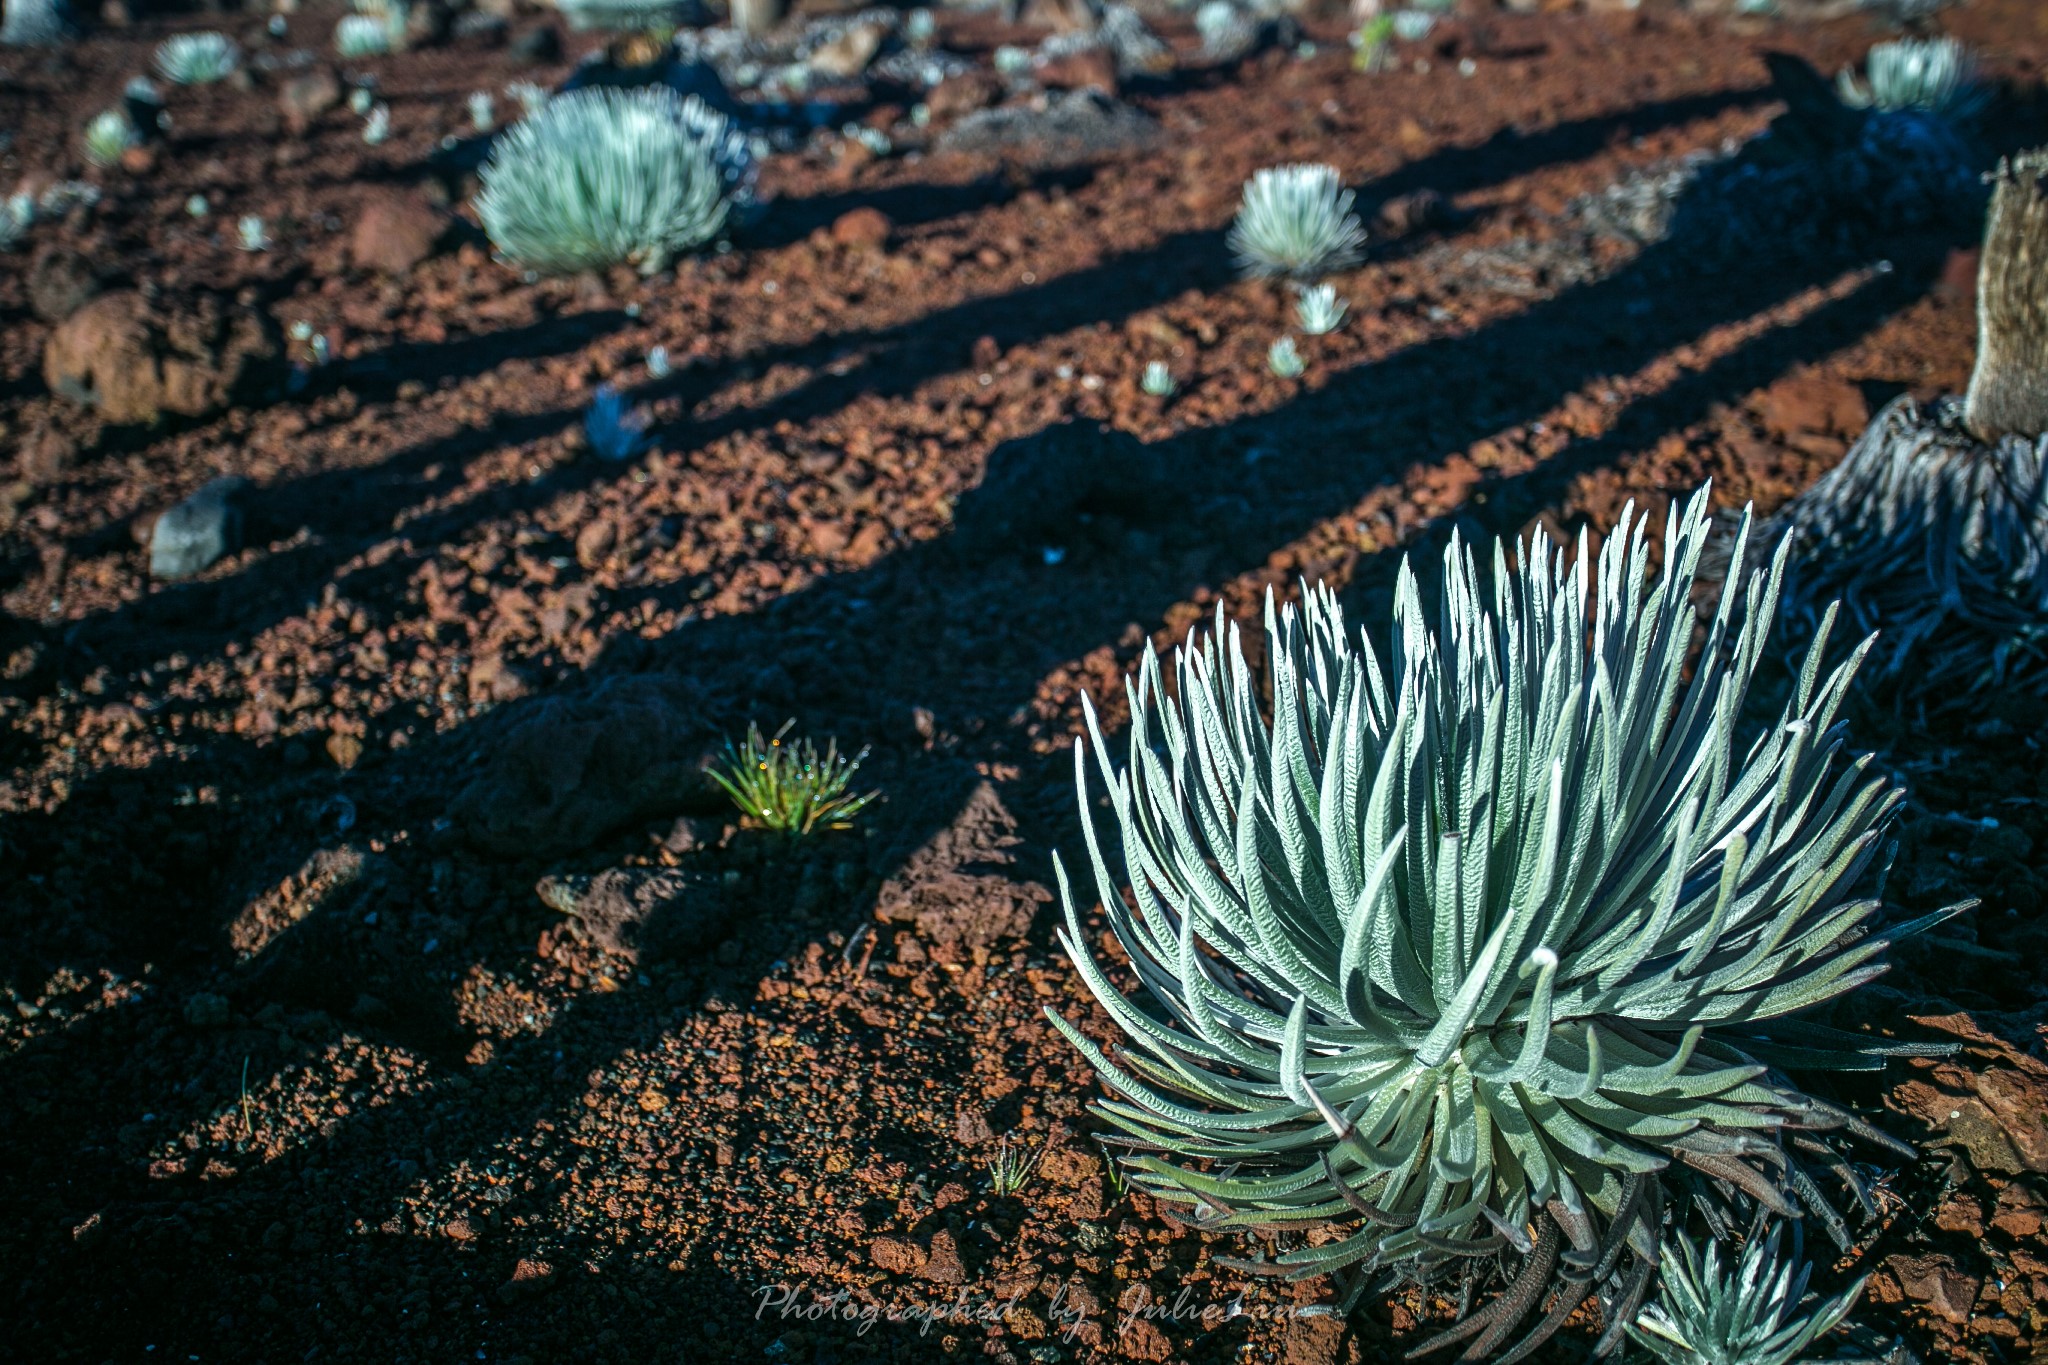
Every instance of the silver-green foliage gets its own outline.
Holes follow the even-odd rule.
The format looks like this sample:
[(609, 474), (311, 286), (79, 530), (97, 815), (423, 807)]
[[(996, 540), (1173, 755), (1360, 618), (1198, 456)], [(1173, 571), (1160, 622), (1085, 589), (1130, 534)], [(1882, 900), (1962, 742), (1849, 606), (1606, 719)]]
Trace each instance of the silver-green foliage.
[(366, 13), (345, 14), (337, 23), (334, 32), (334, 41), (337, 53), (346, 59), (357, 60), (371, 56), (386, 54), (393, 49), (391, 30), (384, 18)]
[(141, 144), (141, 135), (124, 109), (107, 109), (96, 115), (87, 124), (82, 139), (86, 158), (94, 166), (104, 168), (117, 164), (128, 150)]
[(1987, 95), (1976, 79), (1974, 65), (1965, 47), (1951, 36), (1928, 39), (1904, 39), (1873, 45), (1866, 57), (1867, 84), (1845, 68), (1838, 76), (1838, 92), (1843, 102), (1855, 108), (1884, 112), (1915, 111), (1955, 119), (1966, 118), (1982, 107)]
[(211, 31), (176, 35), (159, 44), (154, 55), (155, 68), (169, 82), (179, 85), (195, 85), (215, 83), (228, 77), (239, 65), (239, 51), (234, 43), (222, 34)]
[(1340, 326), (1348, 310), (1348, 304), (1337, 296), (1334, 286), (1325, 283), (1297, 287), (1296, 316), (1298, 324), (1307, 335), (1316, 336), (1328, 334)]
[(1810, 1269), (1804, 1262), (1779, 1259), (1780, 1227), (1765, 1236), (1751, 1236), (1735, 1265), (1723, 1269), (1718, 1246), (1709, 1241), (1703, 1256), (1683, 1234), (1667, 1241), (1662, 1249), (1659, 1298), (1626, 1327), (1629, 1336), (1667, 1365), (1788, 1365), (1807, 1347), (1838, 1325), (1850, 1311), (1866, 1282), (1860, 1279), (1837, 1298), (1823, 1300), (1806, 1292)]
[(1268, 369), (1277, 377), (1285, 379), (1299, 378), (1305, 372), (1305, 364), (1291, 336), (1282, 336), (1270, 344), (1267, 355)]
[[(1710, 524), (1706, 490), (1669, 513), (1660, 580), (1648, 587), (1648, 524), (1627, 511), (1594, 563), (1582, 538), (1575, 562), (1539, 532), (1512, 570), (1496, 545), (1490, 592), (1471, 551), (1455, 538), (1446, 554), (1440, 620), (1433, 631), (1411, 569), (1400, 572), (1389, 653), (1349, 634), (1333, 593), (1311, 588), (1302, 608), (1267, 609), (1270, 721), (1234, 624), (1176, 654), (1171, 692), (1152, 654), (1129, 683), (1129, 767), (1115, 767), (1091, 709), (1087, 724), (1121, 850), (1086, 825), (1096, 895), (1156, 1010), (1127, 997), (1095, 962), (1063, 867), (1064, 947), (1130, 1044), (1113, 1055), (1055, 1016), (1113, 1093), (1097, 1110), (1132, 1139), (1134, 1179), (1205, 1227), (1307, 1227), (1362, 1214), (1348, 1235), (1279, 1256), (1277, 1269), (1306, 1276), (1366, 1262), (1421, 1279), (1458, 1258), (1519, 1250), (1538, 1281), (1576, 1258), (1580, 1283), (1629, 1243), (1648, 1254), (1660, 1171), (1685, 1162), (1783, 1213), (1781, 1128), (1873, 1130), (1794, 1087), (1775, 1065), (1875, 1068), (1885, 1051), (1874, 1039), (1788, 1018), (1881, 974), (1887, 939), (1868, 933), (1879, 902), (1862, 894), (1902, 795), (1860, 760), (1846, 760), (1835, 718), (1861, 653), (1823, 674), (1817, 645), (1775, 723), (1750, 740), (1737, 733), (1752, 674), (1763, 656), (1785, 558), (1725, 592), (1697, 654), (1690, 588)], [(1094, 809), (1083, 748), (1076, 748), (1082, 811)], [(1817, 1186), (1794, 1179), (1799, 1195), (1825, 1211)]]
[(1312, 278), (1356, 263), (1367, 238), (1358, 216), (1350, 211), (1355, 195), (1343, 189), (1336, 170), (1326, 165), (1302, 164), (1260, 169), (1244, 187), (1242, 204), (1227, 239), (1241, 269), (1248, 275)]
[(562, 95), (500, 135), (483, 172), (477, 211), (493, 244), (512, 262), (547, 274), (630, 263), (651, 275), (676, 255), (707, 243), (724, 230), (736, 204), (750, 193), (754, 167), (744, 137), (729, 120), (693, 96), (681, 99), (664, 87), (624, 90), (593, 86)]

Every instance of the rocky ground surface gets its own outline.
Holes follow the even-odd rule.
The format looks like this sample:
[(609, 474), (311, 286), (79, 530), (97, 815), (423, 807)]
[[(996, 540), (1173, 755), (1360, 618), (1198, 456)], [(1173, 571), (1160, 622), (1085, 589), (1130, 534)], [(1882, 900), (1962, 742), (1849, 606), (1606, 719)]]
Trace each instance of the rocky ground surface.
[[(1051, 851), (1079, 849), (1068, 753), (1084, 692), (1117, 724), (1120, 679), (1145, 648), (1319, 576), (1380, 623), (1402, 553), (1433, 557), (1448, 536), (1609, 527), (1629, 495), (1656, 504), (1712, 475), (1718, 503), (1775, 508), (1831, 465), (1886, 399), (1957, 391), (1971, 360), (1974, 220), (1852, 211), (1782, 174), (1814, 85), (1888, 32), (1868, 13), (1806, 25), (1669, 10), (1452, 17), (1378, 74), (1353, 71), (1341, 21), (1229, 63), (1203, 62), (1185, 20), (1159, 21), (1181, 69), (1124, 77), (1087, 51), (1030, 78), (1084, 94), (990, 120), (992, 51), (1045, 33), (942, 14), (939, 42), (969, 65), (911, 121), (908, 96), (868, 81), (841, 131), (791, 138), (765, 169), (768, 208), (734, 245), (665, 274), (530, 282), (493, 260), (465, 207), (475, 161), (464, 96), (519, 80), (558, 84), (600, 40), (535, 14), (366, 62), (392, 132), (369, 146), (337, 83), (285, 57), (339, 16), (312, 5), (273, 40), (259, 18), (214, 16), (262, 62), (238, 83), (169, 92), (170, 132), (110, 171), (85, 173), (76, 133), (187, 19), (107, 29), (57, 52), (0, 51), (0, 170), (34, 192), (84, 174), (98, 196), (37, 225), (0, 271), (0, 1152), (0, 1262), (10, 1350), (41, 1360), (1177, 1360), (1319, 1364), (1386, 1359), (1447, 1307), (1412, 1294), (1338, 1318), (1330, 1284), (1249, 1281), (1216, 1261), (1246, 1247), (1172, 1225), (1103, 1163), (1086, 1067), (1043, 1021), (1047, 1007), (1106, 1030), (1052, 941)], [(1912, 785), (1890, 897), (1908, 911), (1983, 899), (1846, 1005), (1848, 1016), (1961, 1048), (1838, 1091), (1924, 1155), (1883, 1177), (1881, 1221), (1822, 1280), (1874, 1272), (1860, 1327), (1925, 1359), (2016, 1362), (2048, 1343), (2048, 978), (2048, 805), (2038, 707), (1993, 696), (1932, 713), (1869, 694), (1855, 736)], [(1222, 236), (1250, 171), (1288, 159), (1336, 164), (1374, 228), (1368, 260), (1335, 279), (1351, 317), (1283, 381), (1263, 361), (1292, 316), (1286, 289), (1236, 280)], [(740, 827), (701, 771), (729, 734), (784, 720), (871, 753), (860, 775), (884, 794), (853, 828), (789, 846)], [(2048, 26), (2030, 0), (1982, 0), (1939, 14), (2014, 89), (1982, 152), (2040, 139)], [(581, 439), (581, 411), (607, 380), (653, 412), (653, 449), (611, 464)], [(203, 571), (152, 577), (157, 518), (210, 486), (187, 537)], [(1020, 1195), (991, 1187), (1004, 1153), (1037, 1160)], [(1137, 388), (1153, 358), (1180, 384), (1165, 400)], [(239, 216), (265, 219), (269, 250), (238, 249)], [(837, 1317), (783, 1312), (843, 1292)]]

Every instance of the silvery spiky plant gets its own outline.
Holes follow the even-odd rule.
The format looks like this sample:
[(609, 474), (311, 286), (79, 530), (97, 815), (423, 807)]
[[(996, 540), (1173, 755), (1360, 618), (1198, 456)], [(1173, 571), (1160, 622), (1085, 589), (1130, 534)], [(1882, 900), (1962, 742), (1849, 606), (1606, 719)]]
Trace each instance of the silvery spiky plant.
[(730, 121), (693, 96), (681, 99), (664, 87), (623, 90), (593, 86), (562, 95), (500, 136), (482, 172), (483, 188), (476, 205), (489, 239), (507, 259), (531, 269), (554, 274), (628, 263), (651, 275), (676, 255), (709, 242), (724, 230), (736, 202), (748, 196), (755, 168), (744, 137)]
[(1221, 62), (1235, 61), (1251, 53), (1259, 44), (1263, 27), (1259, 19), (1231, 0), (1205, 0), (1195, 11), (1194, 24), (1200, 38), (1202, 55), (1211, 60)]
[(215, 83), (228, 77), (239, 65), (239, 52), (235, 44), (219, 32), (208, 32), (175, 35), (157, 46), (154, 56), (155, 68), (166, 80), (177, 85), (198, 85)]
[(1841, 1109), (1801, 1092), (1777, 1067), (1876, 1068), (1888, 1049), (1877, 1039), (1794, 1018), (1885, 970), (1868, 889), (1901, 794), (1859, 760), (1844, 761), (1836, 719), (1858, 657), (1823, 673), (1817, 649), (1774, 723), (1754, 738), (1737, 734), (1750, 679), (1763, 654), (1785, 558), (1727, 590), (1698, 647), (1690, 588), (1711, 523), (1704, 489), (1668, 516), (1660, 579), (1650, 586), (1647, 523), (1628, 509), (1594, 561), (1582, 536), (1575, 562), (1539, 532), (1512, 568), (1496, 545), (1490, 591), (1470, 549), (1454, 538), (1446, 553), (1439, 628), (1432, 631), (1413, 572), (1402, 566), (1389, 654), (1348, 633), (1333, 592), (1310, 588), (1301, 608), (1266, 606), (1269, 711), (1233, 624), (1175, 654), (1171, 692), (1152, 653), (1129, 683), (1129, 767), (1116, 768), (1090, 707), (1075, 774), (1084, 816), (1093, 811), (1085, 749), (1093, 747), (1118, 841), (1107, 845), (1084, 818), (1095, 896), (1154, 1008), (1142, 1009), (1096, 964), (1062, 865), (1063, 945), (1127, 1042), (1112, 1054), (1054, 1015), (1113, 1093), (1095, 1108), (1138, 1152), (1127, 1168), (1166, 1207), (1206, 1228), (1304, 1229), (1354, 1219), (1347, 1233), (1287, 1252), (1261, 1268), (1305, 1277), (1364, 1265), (1423, 1282), (1463, 1270), (1469, 1290), (1506, 1262), (1509, 1288), (1430, 1346), (1474, 1336), (1470, 1357), (1494, 1351), (1554, 1284), (1558, 1300), (1516, 1354), (1552, 1332), (1591, 1289), (1611, 1282), (1631, 1318), (1653, 1267), (1664, 1187), (1677, 1179), (1787, 1215), (1804, 1203), (1844, 1240), (1847, 1231), (1798, 1157), (1806, 1151), (1839, 1168), (1827, 1129), (1898, 1145)]
[(382, 103), (375, 103), (369, 109), (365, 117), (362, 139), (367, 145), (378, 146), (385, 142), (390, 135), (391, 119), (389, 106)]
[(1171, 396), (1177, 390), (1177, 384), (1166, 362), (1154, 359), (1146, 364), (1140, 380), (1140, 389), (1151, 397), (1164, 398)]
[(1299, 378), (1305, 372), (1305, 366), (1292, 336), (1282, 336), (1271, 343), (1267, 355), (1268, 368), (1275, 376), (1285, 379)]
[(495, 102), (489, 92), (475, 91), (468, 96), (466, 103), (471, 125), (474, 130), (487, 133), (493, 131), (496, 125)]
[(1325, 335), (1337, 329), (1348, 311), (1348, 305), (1336, 295), (1334, 286), (1326, 284), (1297, 287), (1296, 319), (1304, 333), (1313, 336)]
[(1343, 189), (1336, 170), (1328, 165), (1299, 164), (1260, 169), (1244, 187), (1241, 208), (1227, 237), (1241, 269), (1251, 276), (1286, 276), (1308, 279), (1357, 263), (1367, 238), (1358, 216), (1350, 211), (1355, 195)]
[(104, 168), (118, 164), (129, 149), (141, 145), (141, 135), (124, 109), (106, 109), (87, 123), (82, 139), (85, 156), (93, 166)]
[(1982, 108), (1988, 94), (1976, 81), (1974, 65), (1965, 47), (1953, 37), (1926, 39), (1904, 39), (1873, 45), (1866, 57), (1867, 84), (1846, 68), (1838, 76), (1838, 91), (1843, 102), (1851, 107), (1886, 112), (1914, 111), (1956, 120), (1967, 118)]
[(36, 203), (33, 196), (25, 192), (16, 192), (0, 203), (0, 252), (12, 251), (25, 239), (36, 218)]
[(6, 0), (0, 9), (0, 46), (57, 46), (73, 36), (74, 29), (67, 6), (60, 0)]
[(1866, 1282), (1860, 1279), (1839, 1297), (1823, 1300), (1806, 1292), (1810, 1269), (1803, 1261), (1780, 1259), (1780, 1227), (1765, 1236), (1752, 1235), (1734, 1265), (1722, 1268), (1719, 1246), (1709, 1242), (1703, 1255), (1683, 1234), (1668, 1240), (1662, 1249), (1659, 1298), (1626, 1327), (1629, 1336), (1667, 1365), (1789, 1365), (1807, 1347), (1838, 1325), (1850, 1311)]
[(337, 22), (334, 33), (334, 42), (337, 53), (345, 58), (353, 60), (390, 53), (392, 47), (390, 30), (384, 17), (364, 13), (345, 15)]
[(253, 253), (267, 251), (273, 244), (263, 217), (256, 215), (243, 215), (237, 222), (238, 245), (241, 250)]

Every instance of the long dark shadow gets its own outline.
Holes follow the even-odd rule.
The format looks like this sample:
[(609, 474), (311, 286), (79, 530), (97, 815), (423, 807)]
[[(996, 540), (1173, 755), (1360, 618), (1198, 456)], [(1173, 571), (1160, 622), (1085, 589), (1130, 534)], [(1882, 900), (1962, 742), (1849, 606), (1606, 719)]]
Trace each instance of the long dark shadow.
[[(461, 785), (491, 780), (493, 756), (509, 745), (551, 742), (564, 698), (673, 677), (687, 680), (715, 727), (749, 718), (764, 660), (795, 680), (807, 728), (859, 742), (921, 705), (971, 740), (961, 755), (1020, 765), (1019, 803), (1037, 848), (1074, 838), (1058, 799), (1033, 797), (1062, 785), (1062, 759), (1033, 754), (1026, 723), (1044, 677), (1207, 585), (1261, 570), (1267, 556), (1376, 488), (1506, 428), (1533, 421), (1598, 375), (1630, 372), (1722, 323), (1752, 317), (1870, 257), (1869, 251), (1750, 261), (1739, 271), (1694, 231), (1679, 231), (1610, 278), (1568, 292), (1474, 334), (1433, 340), (1342, 374), (1275, 410), (1133, 451), (1153, 469), (1142, 496), (1110, 496), (1048, 460), (1045, 479), (996, 479), (961, 502), (958, 527), (1014, 523), (983, 515), (991, 499), (1041, 503), (1042, 524), (1070, 530), (1056, 565), (1033, 537), (983, 541), (969, 532), (917, 545), (749, 613), (692, 621), (662, 641), (612, 645), (575, 687), (504, 707), (452, 733), (369, 758), (351, 775), (304, 780), (306, 804), (324, 787), (351, 795), (363, 830), (415, 827)], [(576, 1098), (562, 1082), (654, 1040), (716, 977), (697, 972), (666, 1011), (634, 1009), (633, 993), (589, 1001), (470, 1084), (493, 1089), (489, 1106), (442, 1090), (359, 1113), (303, 1158), (246, 1177), (256, 1207), (288, 1211), (309, 1171), (339, 1169), (351, 1210), (372, 1223), (396, 1209), (416, 1175), (381, 1158), (433, 1144), (438, 1161), (480, 1159), (544, 1121), (570, 1127)], [(1854, 340), (1929, 285), (1949, 240), (1932, 234), (1890, 247), (1894, 270), (1649, 399), (1605, 436), (1491, 487), (1487, 519), (1510, 529), (1542, 510), (1571, 476), (1702, 417), (1710, 406)], [(161, 1192), (115, 1154), (120, 1116), (101, 1112), (85, 1050), (123, 1046), (123, 1023), (0, 1063), (40, 1108), (0, 1116), (0, 1146), (36, 1154), (0, 1186), (12, 1207), (53, 1181), (98, 1210), (125, 1266), (158, 1249), (138, 1234), (198, 1191)], [(219, 964), (219, 874), (130, 910), (111, 908), (96, 927), (95, 964), (134, 965), (152, 945), (189, 944), (179, 983), (218, 982), (256, 1004), (274, 989), (303, 994), (306, 972), (240, 978)], [(263, 954), (300, 954), (337, 982), (386, 981), (415, 995), (392, 1027), (423, 1050), (458, 1034), (447, 982), (395, 965), (377, 939), (339, 911), (286, 929)], [(59, 815), (13, 819), (0, 829), (32, 876), (75, 879), (91, 872), (67, 834), (80, 827), (120, 830), (122, 814), (167, 801), (181, 773), (91, 778)], [(168, 817), (157, 828), (189, 843), (169, 872), (203, 869), (234, 842), (265, 838), (279, 866), (307, 853), (323, 834), (306, 812), (248, 811), (226, 801), (187, 823)], [(52, 1277), (99, 1274), (111, 1313), (133, 1309), (138, 1293), (51, 1227), (23, 1244), (16, 1274), (26, 1296)], [(151, 1265), (175, 1305), (163, 1330), (197, 1342), (239, 1301), (196, 1267), (156, 1255)], [(894, 821), (880, 872), (951, 816), (946, 799), (911, 801)], [(52, 939), (18, 909), (0, 920), (0, 943), (45, 956)], [(518, 933), (479, 930), (465, 960), (512, 964), (522, 951)], [(246, 773), (271, 760), (240, 740), (218, 739), (188, 777), (229, 759)], [(300, 1282), (341, 1286), (329, 1257), (289, 1253)], [(796, 933), (764, 900), (761, 953)], [(600, 863), (631, 844), (631, 829), (578, 855)], [(1099, 303), (1059, 294), (1043, 307), (1100, 312)], [(1360, 567), (1361, 580), (1391, 571), (1391, 551)], [(1070, 430), (1030, 439), (1034, 453), (1076, 436)], [(936, 365), (905, 335), (906, 359)], [(895, 787), (915, 793), (919, 775), (903, 772)], [(990, 469), (1017, 467), (1000, 449)], [(1042, 319), (1010, 324), (1029, 336)]]
[[(680, 434), (699, 446), (736, 431), (809, 420), (863, 395), (900, 396), (964, 365), (955, 338), (987, 335), (1004, 349), (1101, 321), (1116, 322), (1191, 290), (1219, 287), (1233, 278), (1220, 230), (1171, 234), (1153, 246), (1040, 284), (962, 303), (887, 329), (832, 334), (767, 353), (745, 353), (641, 389), (640, 396), (680, 395), (692, 403), (714, 395), (739, 370), (779, 365), (813, 369), (817, 377), (763, 407), (690, 424)], [(246, 639), (281, 618), (260, 603), (301, 601), (304, 587), (369, 547), (405, 506), (445, 490), (460, 478), (460, 463), (490, 447), (477, 432), (466, 433), (392, 455), (379, 469), (323, 472), (256, 493), (249, 506), (256, 523), (287, 533), (304, 524), (312, 539), (282, 566), (270, 555), (237, 574), (161, 589), (142, 600), (41, 635), (79, 654), (61, 666), (70, 679), (99, 666), (134, 667), (145, 661), (124, 650), (134, 620), (190, 620), (201, 634), (238, 628)], [(1454, 193), (1596, 154), (1616, 136), (1676, 126), (1765, 100), (1771, 92), (1765, 89), (1683, 97), (1522, 135), (1507, 130), (1475, 148), (1446, 148), (1367, 185), (1366, 195), (1382, 200), (1424, 185), (1446, 184)], [(488, 333), (434, 347), (403, 344), (365, 357), (329, 382), (367, 378), (373, 393), (407, 378), (466, 377), (513, 358), (558, 353), (618, 324), (620, 314), (606, 312), (534, 324), (508, 337)], [(535, 482), (510, 505), (495, 498), (430, 523), (443, 536), (458, 535), (479, 516), (537, 504), (609, 475), (605, 465), (589, 460)], [(574, 419), (566, 412), (518, 421), (495, 444), (530, 439)], [(238, 582), (253, 575), (285, 582), (288, 590), (247, 595)], [(849, 351), (863, 355), (862, 364), (841, 376), (825, 368)], [(1394, 259), (1417, 245), (1413, 239), (1381, 244), (1379, 259)], [(443, 465), (443, 479), (423, 487), (418, 471)], [(366, 529), (341, 535), (347, 521)], [(1056, 182), (1073, 172), (1046, 172)]]

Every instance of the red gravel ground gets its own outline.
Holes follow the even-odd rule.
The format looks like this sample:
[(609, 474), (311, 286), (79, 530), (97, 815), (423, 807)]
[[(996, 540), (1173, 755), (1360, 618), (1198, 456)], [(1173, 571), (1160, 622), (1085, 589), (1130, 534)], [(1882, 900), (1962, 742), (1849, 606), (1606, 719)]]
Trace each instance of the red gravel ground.
[[(1117, 722), (1120, 679), (1144, 647), (1322, 576), (1377, 625), (1402, 552), (1433, 558), (1448, 535), (1609, 526), (1629, 495), (1657, 504), (1712, 475), (1718, 503), (1775, 508), (1833, 463), (1883, 400), (1957, 391), (1972, 356), (1972, 229), (1868, 227), (1732, 257), (1694, 230), (1642, 243), (1586, 230), (1585, 196), (1758, 132), (1801, 96), (1764, 59), (1787, 52), (1830, 74), (1887, 32), (1866, 15), (1806, 27), (1646, 5), (1637, 13), (1471, 14), (1449, 21), (1395, 73), (1353, 72), (1340, 20), (1309, 25), (1320, 46), (1125, 91), (1163, 127), (1157, 148), (1072, 165), (952, 153), (876, 158), (830, 137), (768, 163), (769, 210), (734, 249), (662, 274), (523, 283), (463, 220), (429, 259), (396, 277), (358, 267), (347, 246), (367, 197), (436, 215), (465, 189), (434, 157), (472, 90), (568, 73), (463, 42), (373, 61), (394, 134), (369, 148), (344, 108), (289, 136), (270, 85), (171, 91), (171, 136), (0, 271), (0, 717), (0, 1261), (7, 1356), (64, 1361), (1182, 1360), (1309, 1364), (1388, 1359), (1447, 1306), (1411, 1296), (1333, 1317), (1331, 1285), (1249, 1282), (1214, 1261), (1246, 1246), (1176, 1227), (1106, 1170), (1085, 1105), (1095, 1086), (1042, 1009), (1107, 1028), (1051, 942), (1050, 851), (1078, 847), (1068, 755), (1084, 690)], [(1984, 903), (1847, 1005), (1851, 1018), (1963, 1049), (1841, 1092), (1925, 1155), (1886, 1179), (1883, 1220), (1824, 1280), (1875, 1271), (1858, 1323), (1928, 1359), (2016, 1362), (2048, 1345), (2047, 896), (2040, 713), (2019, 700), (1926, 717), (1870, 695), (1855, 732), (1913, 784), (1891, 898), (1915, 911), (1974, 895)], [(297, 394), (154, 427), (116, 426), (46, 386), (28, 262), (51, 242), (73, 246), (121, 287), (214, 292), (325, 336), (330, 354)], [(1246, 175), (1289, 159), (1335, 163), (1377, 227), (1367, 263), (1335, 279), (1352, 315), (1284, 382), (1263, 361), (1292, 312), (1283, 287), (1236, 281), (1221, 240)], [(788, 847), (734, 826), (700, 768), (725, 736), (794, 716), (801, 732), (873, 749), (860, 775), (884, 793), (854, 828)], [(78, 175), (77, 130), (192, 19), (103, 31), (56, 54), (0, 52), (6, 177)], [(670, 867), (689, 888), (670, 942), (608, 949), (535, 894), (539, 880)], [(2039, 142), (2048, 15), (2028, 0), (1982, 0), (1939, 14), (2011, 88), (1995, 138)], [(221, 473), (246, 476), (247, 546), (188, 583), (152, 583), (144, 547), (153, 516)], [(616, 465), (583, 448), (580, 411), (605, 379), (653, 406), (654, 450)], [(1039, 1156), (1021, 1195), (997, 1196), (989, 1170), (1003, 1148)], [(946, 16), (948, 45), (984, 56), (1011, 32)], [(1167, 360), (1181, 392), (1159, 401), (1136, 387), (1146, 360)], [(269, 253), (234, 248), (239, 214), (271, 224)], [(290, 21), (322, 42), (339, 12), (329, 3)], [(654, 381), (641, 358), (658, 344), (676, 369)], [(221, 22), (259, 51), (260, 18)]]

